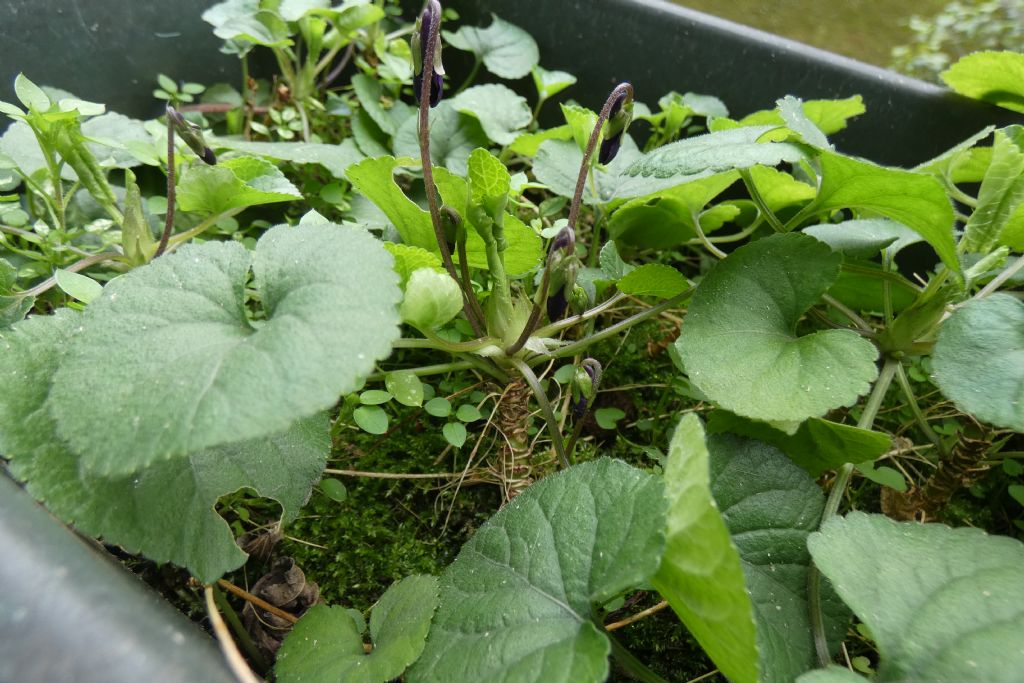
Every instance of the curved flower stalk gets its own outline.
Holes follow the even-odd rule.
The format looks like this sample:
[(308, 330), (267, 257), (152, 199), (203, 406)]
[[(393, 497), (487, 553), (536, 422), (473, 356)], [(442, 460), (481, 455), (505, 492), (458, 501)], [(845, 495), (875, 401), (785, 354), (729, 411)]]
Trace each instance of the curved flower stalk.
[(172, 106), (168, 105), (166, 109), (167, 129), (167, 206), (164, 230), (153, 258), (159, 257), (166, 250), (173, 229), (175, 197), (175, 133), (177, 133), (193, 152), (209, 165), (216, 165), (216, 156), (210, 147), (206, 145), (201, 128), (197, 125), (187, 120)]

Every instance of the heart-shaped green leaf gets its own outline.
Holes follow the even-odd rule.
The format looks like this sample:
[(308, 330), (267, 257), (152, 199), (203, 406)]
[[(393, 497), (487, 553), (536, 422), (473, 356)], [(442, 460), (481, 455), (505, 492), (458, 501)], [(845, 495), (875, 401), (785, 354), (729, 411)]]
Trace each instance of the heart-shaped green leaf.
[(872, 344), (849, 330), (825, 330), (801, 337), (794, 332), (798, 321), (838, 277), (841, 257), (824, 244), (808, 236), (792, 233), (776, 235), (747, 244), (719, 262), (698, 286), (676, 345), (692, 382), (706, 395), (734, 413), (757, 420), (796, 421), (822, 415), (830, 409), (851, 404), (867, 390), (878, 373), (874, 363), (878, 353)]
[(661, 479), (617, 461), (601, 458), (542, 479), (512, 501), (476, 532), (441, 578), (441, 599), (425, 650), (408, 675), (409, 683), (503, 681), (581, 683), (606, 680), (610, 642), (593, 620), (596, 606), (648, 580), (658, 568), (664, 546), (664, 499)]
[(13, 378), (0, 397), (0, 452), (12, 459), (9, 466), (14, 477), (26, 482), (26, 489), (61, 519), (87, 533), (159, 562), (169, 561), (184, 567), (201, 580), (208, 583), (243, 564), (247, 556), (238, 547), (229, 526), (213, 509), (219, 497), (246, 487), (281, 503), (284, 523), (294, 519), (321, 473), (330, 448), (326, 413), (299, 421), (282, 434), (269, 438), (222, 446), (158, 463), (136, 474), (108, 477), (97, 476), (80, 466), (79, 459), (59, 437), (47, 401), (50, 385), (68, 338), (81, 323), (81, 317), (64, 310), (53, 316), (33, 318), (0, 335), (4, 354), (0, 355), (0, 376)]
[(832, 582), (839, 594), (871, 631), (882, 657), (876, 681), (942, 681), (1002, 683), (1019, 682), (1024, 663), (1024, 545), (1012, 538), (989, 536), (977, 528), (954, 529), (938, 524), (899, 523), (884, 517), (854, 512), (843, 518), (833, 518), (807, 540), (816, 565)]
[(443, 36), (446, 42), (454, 48), (472, 52), (478, 60), (482, 61), (488, 71), (502, 78), (517, 79), (526, 76), (539, 61), (539, 51), (535, 40), (524, 30), (499, 18), (492, 13), (492, 24), (486, 28), (463, 26), (455, 32), (444, 31)]
[(959, 408), (997, 426), (1024, 432), (1024, 304), (1009, 294), (995, 294), (983, 299), (972, 300), (955, 311), (941, 326), (933, 357), (935, 380), (944, 394), (955, 402)]
[(508, 145), (518, 137), (518, 132), (532, 121), (532, 113), (526, 100), (504, 85), (498, 84), (487, 84), (471, 87), (454, 97), (451, 102), (454, 109), (477, 118), (488, 138), (499, 145)]
[(407, 576), (390, 587), (372, 609), (369, 626), (374, 649), (368, 654), (364, 652), (362, 636), (347, 609), (337, 606), (316, 605), (304, 615), (285, 639), (277, 656), (276, 665), (277, 680), (283, 683), (382, 683), (396, 679), (422, 652), (432, 617), (438, 602), (438, 579), (428, 575)]
[(216, 214), (232, 209), (256, 205), (301, 199), (301, 193), (274, 164), (258, 157), (242, 157), (223, 161), (215, 166), (195, 164), (186, 171), (177, 188), (177, 200), (182, 210)]
[[(294, 227), (280, 226), (265, 232), (252, 255), (237, 243), (193, 244), (109, 283), (88, 309), (56, 376), (51, 398), (59, 430), (89, 469), (99, 474), (126, 474), (168, 457), (181, 456), (217, 445), (279, 433), (297, 420), (333, 406), (340, 394), (351, 392), (389, 350), (398, 333), (396, 305), (400, 295), (390, 257), (377, 240), (362, 230), (330, 224)], [(266, 321), (251, 322), (246, 313), (244, 286), (251, 266)]]
[(720, 670), (730, 681), (755, 683), (758, 679), (758, 653), (752, 603), (747, 591), (739, 555), (712, 496), (709, 484), (708, 452), (699, 418), (691, 412), (679, 424), (672, 439), (664, 475), (668, 504), (666, 549), (660, 568), (651, 583), (669, 603)]
[[(813, 666), (815, 658), (806, 594), (807, 576), (810, 558), (806, 545), (807, 536), (817, 528), (824, 505), (824, 496), (814, 480), (773, 447), (731, 435), (713, 435), (708, 440), (712, 493), (740, 555), (747, 588), (754, 606), (761, 677), (763, 683), (786, 683)], [(845, 632), (849, 613), (827, 585), (822, 587), (826, 631), (831, 645), (837, 650)]]

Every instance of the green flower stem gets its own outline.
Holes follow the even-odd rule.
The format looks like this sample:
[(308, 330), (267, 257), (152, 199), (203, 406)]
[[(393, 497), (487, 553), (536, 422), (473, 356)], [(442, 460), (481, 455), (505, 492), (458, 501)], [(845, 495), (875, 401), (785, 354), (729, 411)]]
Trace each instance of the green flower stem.
[(1024, 255), (1017, 258), (1014, 264), (1005, 269), (975, 295), (974, 299), (982, 299), (993, 293), (1003, 284), (1014, 276), (1024, 268)]
[(612, 650), (612, 655), (617, 663), (622, 666), (631, 677), (643, 683), (667, 683), (666, 679), (657, 674), (639, 660), (614, 637), (610, 633), (604, 632), (610, 641)]
[(839, 311), (857, 326), (863, 332), (870, 333), (874, 332), (873, 328), (862, 318), (854, 311), (830, 295), (825, 294), (821, 297), (827, 304)]
[(474, 296), (471, 290), (467, 291), (468, 284), (464, 284), (457, 275), (444, 232), (437, 197), (438, 192), (433, 177), (430, 150), (429, 128), (430, 90), (434, 72), (434, 61), (441, 20), (441, 8), (437, 0), (428, 0), (428, 7), (432, 8), (438, 20), (432, 22), (425, 49), (421, 86), (419, 96), (418, 129), (420, 153), (424, 184), (430, 214), (435, 236), (444, 266), (449, 275), (458, 283), (462, 292), (464, 303), (463, 309), (468, 320), (478, 336), (482, 336), (484, 331), (480, 323), (472, 313), (473, 309), (470, 299)]
[[(419, 377), (457, 372), (472, 369), (476, 366), (472, 362), (466, 361), (454, 361), (447, 363), (404, 369), (402, 371)], [(379, 381), (383, 381), (388, 373), (381, 372), (371, 374), (367, 378), (367, 382)]]
[[(808, 571), (808, 606), (815, 648), (821, 666), (826, 667), (832, 663), (828, 650), (821, 599), (821, 573), (813, 564)], [(887, 358), (857, 423), (857, 427), (863, 429), (871, 429), (884, 398), (900, 365), (899, 360)], [(836, 514), (853, 472), (854, 464), (846, 463), (840, 469), (824, 506), (819, 527)]]
[(678, 305), (691, 295), (694, 288), (690, 288), (685, 291), (657, 305), (619, 322), (592, 335), (557, 349), (545, 356), (538, 357), (538, 362), (551, 358), (557, 358), (576, 355), (591, 345), (609, 337), (616, 335), (638, 323), (655, 316)]
[(692, 216), (694, 224), (694, 228), (697, 235), (698, 242), (706, 248), (712, 254), (719, 259), (723, 259), (727, 257), (727, 254), (715, 246), (706, 236), (700, 224), (700, 219), (698, 213), (693, 211)]
[(546, 422), (554, 448), (563, 467), (568, 468), (570, 464), (564, 448), (558, 422), (555, 417), (550, 404), (536, 375), (530, 367), (522, 359), (512, 357), (511, 362), (521, 374), (533, 392)]
[(496, 341), (489, 337), (485, 337), (465, 342), (450, 342), (442, 338), (431, 330), (420, 330), (426, 338), (435, 348), (453, 353), (474, 352), (478, 351), (490, 345), (494, 345)]
[(533, 333), (539, 322), (549, 291), (551, 267), (551, 257), (549, 253), (542, 275), (540, 285), (536, 294), (531, 313), (520, 335), (514, 343), (505, 349), (506, 354), (510, 356), (516, 354), (525, 344)]
[(166, 116), (167, 122), (167, 178), (165, 227), (153, 258), (159, 257), (166, 251), (170, 237), (173, 231), (175, 208), (176, 193), (175, 172), (175, 132), (172, 117), (169, 112)]
[(902, 363), (896, 365), (896, 378), (900, 386), (908, 405), (918, 424), (928, 440), (936, 447), (944, 459), (948, 454), (948, 449), (946, 449), (941, 439), (930, 426), (919, 405)]
[(768, 206), (756, 185), (748, 169), (740, 169), (739, 173), (751, 197), (758, 209), (760, 213), (776, 232), (781, 233), (788, 232), (788, 226), (784, 226), (775, 214)]
[(595, 318), (628, 297), (623, 292), (617, 292), (607, 300), (578, 315), (563, 319), (559, 321), (540, 328), (536, 330), (536, 335), (540, 337), (550, 337), (559, 331), (573, 326), (579, 323)]
[(220, 221), (232, 217), (244, 210), (245, 207), (236, 207), (207, 218), (194, 227), (171, 238), (168, 245), (168, 250), (173, 250), (182, 244), (201, 234)]

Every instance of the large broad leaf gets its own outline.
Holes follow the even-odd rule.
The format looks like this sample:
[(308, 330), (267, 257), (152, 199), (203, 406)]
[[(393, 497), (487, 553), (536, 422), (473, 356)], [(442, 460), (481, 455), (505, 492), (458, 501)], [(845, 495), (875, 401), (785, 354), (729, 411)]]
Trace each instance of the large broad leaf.
[(959, 93), (1019, 112), (1024, 113), (1024, 54), (1010, 51), (987, 51), (973, 53), (962, 58), (939, 76), (952, 88)]
[[(458, 112), (448, 99), (430, 110), (429, 116), (431, 161), (435, 165), (442, 166), (460, 175), (465, 175), (467, 170), (466, 161), (474, 148), (488, 146), (488, 138), (476, 117)], [(418, 132), (418, 117), (407, 118), (395, 134), (392, 143), (395, 156), (406, 156), (419, 159), (420, 155)]]
[[(295, 228), (280, 226), (265, 232), (252, 255), (237, 243), (193, 244), (109, 283), (83, 316), (83, 331), (75, 336), (56, 376), (51, 399), (59, 430), (89, 469), (100, 474), (127, 474), (162, 459), (184, 455), (217, 445), (279, 433), (297, 420), (333, 406), (339, 395), (354, 390), (398, 337), (397, 305), (400, 293), (389, 255), (375, 238), (357, 228), (309, 224)], [(266, 320), (250, 321), (246, 311), (244, 286), (251, 266)]]
[(741, 247), (715, 266), (697, 288), (676, 345), (692, 382), (706, 395), (734, 413), (761, 420), (798, 421), (821, 415), (831, 409), (852, 404), (861, 394), (866, 393), (877, 374), (875, 346), (852, 331), (832, 329), (797, 337), (795, 329), (800, 318), (838, 277), (841, 256), (822, 243), (802, 234), (783, 234), (765, 238)]
[(462, 25), (455, 33), (444, 31), (443, 36), (449, 45), (458, 49), (472, 52), (485, 66), (492, 73), (505, 79), (517, 79), (528, 75), (539, 62), (539, 52), (536, 42), (526, 31), (492, 14), (492, 23), (486, 29)]
[(595, 606), (647, 581), (657, 569), (664, 547), (664, 499), (661, 479), (615, 460), (602, 459), (579, 465), (534, 484), (481, 527), (441, 577), (441, 600), (424, 652), (406, 677), (412, 683), (436, 681), (446, 683), (490, 681), (494, 682), (581, 683), (606, 680), (609, 639), (595, 623)]
[(958, 273), (960, 266), (953, 235), (954, 212), (951, 204), (940, 182), (930, 175), (897, 169), (886, 168), (864, 161), (831, 152), (822, 152), (820, 157), (821, 171), (821, 184), (817, 198), (802, 214), (813, 214), (843, 209), (854, 209), (881, 215), (899, 222), (914, 230), (929, 242), (945, 265)]
[(988, 535), (977, 529), (954, 529), (936, 524), (898, 523), (882, 516), (856, 513), (830, 520), (807, 541), (816, 564), (846, 602), (871, 631), (882, 657), (876, 681), (898, 681), (1017, 682), (1024, 668), (1024, 545), (1013, 539)]
[(677, 176), (698, 176), (751, 167), (758, 164), (772, 166), (785, 162), (795, 163), (805, 158), (807, 152), (799, 145), (786, 142), (758, 142), (764, 135), (775, 128), (774, 126), (750, 126), (706, 134), (684, 139), (658, 148), (646, 154), (627, 170), (626, 175), (662, 178)]
[(982, 181), (978, 196), (978, 204), (966, 223), (962, 245), (969, 251), (986, 254), (998, 245), (1003, 232), (1015, 214), (1024, 204), (1024, 127), (1012, 126), (995, 132), (991, 162)]
[(490, 140), (500, 145), (509, 145), (518, 137), (519, 131), (532, 121), (532, 113), (526, 100), (504, 85), (498, 84), (486, 84), (472, 87), (459, 94), (451, 100), (452, 107), (459, 112), (470, 115), (478, 119), (485, 133)]
[(352, 84), (355, 92), (363, 109), (376, 124), (388, 135), (394, 135), (402, 124), (410, 117), (415, 118), (416, 109), (400, 100), (393, 100), (391, 105), (385, 108), (380, 101), (384, 93), (383, 88), (379, 81), (362, 73), (352, 76)]
[(438, 579), (428, 575), (407, 576), (390, 587), (372, 609), (369, 626), (374, 649), (368, 654), (364, 652), (363, 637), (347, 609), (317, 605), (304, 615), (285, 639), (277, 656), (275, 669), (279, 683), (384, 683), (398, 678), (407, 667), (415, 661), (422, 651), (438, 600)]
[(184, 174), (177, 187), (177, 201), (182, 210), (215, 214), (238, 208), (256, 205), (301, 199), (302, 195), (275, 165), (263, 159), (252, 157), (243, 157), (224, 161), (214, 166), (203, 164), (194, 164)]
[[(753, 603), (762, 683), (787, 682), (813, 666), (815, 656), (807, 602), (807, 577), (810, 558), (806, 545), (807, 536), (818, 527), (825, 498), (814, 481), (776, 449), (758, 442), (727, 435), (715, 435), (708, 439), (712, 494), (739, 551), (747, 587)], [(849, 614), (826, 585), (823, 596), (826, 631), (831, 645), (838, 650)]]
[(803, 422), (794, 434), (788, 434), (765, 423), (745, 419), (723, 410), (716, 410), (708, 421), (708, 432), (713, 434), (726, 432), (754, 438), (780, 449), (796, 464), (815, 477), (830, 469), (835, 469), (846, 463), (872, 462), (889, 450), (892, 444), (889, 435), (817, 418), (811, 418)]
[(0, 452), (12, 459), (9, 471), (56, 515), (86, 533), (159, 562), (170, 561), (189, 569), (200, 581), (209, 582), (245, 563), (246, 556), (237, 546), (229, 526), (213, 509), (219, 497), (247, 486), (281, 503), (284, 523), (294, 519), (320, 475), (330, 449), (327, 415), (323, 414), (298, 422), (283, 434), (266, 439), (229, 445), (192, 454), (187, 458), (161, 462), (137, 474), (105, 478), (81, 469), (78, 459), (56, 433), (56, 425), (48, 409), (47, 396), (65, 344), (82, 319), (65, 309), (52, 316), (33, 318), (0, 335), (5, 352), (0, 358), (0, 376), (15, 378), (5, 384), (0, 401)]
[(995, 294), (983, 299), (970, 301), (954, 312), (941, 326), (933, 357), (935, 380), (944, 394), (955, 402), (959, 408), (991, 424), (1024, 432), (1024, 304), (1009, 294)]
[(301, 164), (319, 164), (329, 171), (336, 178), (346, 178), (345, 172), (348, 167), (364, 158), (350, 138), (337, 145), (331, 144), (296, 142), (256, 142), (224, 138), (213, 138), (210, 143), (215, 147), (242, 152), (248, 154)]
[(660, 568), (651, 583), (670, 604), (722, 673), (732, 681), (756, 683), (758, 679), (758, 652), (752, 602), (747, 592), (739, 555), (710, 491), (708, 460), (709, 456), (699, 418), (692, 413), (685, 416), (678, 426), (672, 439), (664, 475), (668, 505), (666, 550)]
[(886, 219), (855, 219), (834, 223), (828, 223), (810, 226), (801, 231), (827, 244), (835, 250), (853, 258), (871, 258), (884, 249), (889, 255), (894, 255), (907, 246), (922, 241), (920, 235), (898, 222)]

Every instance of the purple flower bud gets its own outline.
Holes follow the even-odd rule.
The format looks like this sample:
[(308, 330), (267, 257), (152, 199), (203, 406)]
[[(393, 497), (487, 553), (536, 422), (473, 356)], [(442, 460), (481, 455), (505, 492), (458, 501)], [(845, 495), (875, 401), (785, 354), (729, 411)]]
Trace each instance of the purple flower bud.
[(632, 119), (633, 109), (632, 87), (624, 89), (614, 101), (609, 111), (607, 127), (607, 131), (599, 149), (598, 160), (600, 164), (608, 164), (614, 159), (621, 147), (623, 137)]
[(575, 238), (573, 229), (567, 225), (561, 229), (552, 242), (549, 250), (549, 254), (554, 256), (556, 252), (562, 252), (561, 256), (563, 257), (572, 255), (575, 251)]
[[(420, 98), (423, 82), (423, 72), (426, 61), (426, 52), (428, 48), (431, 32), (435, 24), (440, 22), (440, 16), (439, 7), (436, 2), (428, 2), (426, 7), (418, 22), (418, 31), (414, 32), (411, 47), (414, 63), (414, 75), (413, 82), (414, 94), (418, 102)], [(441, 59), (441, 44), (438, 36), (435, 47), (429, 99), (430, 107), (435, 107), (441, 101), (443, 94), (443, 76), (445, 72)]]
[(596, 359), (586, 358), (581, 364), (574, 378), (574, 385), (579, 397), (573, 407), (574, 418), (578, 420), (583, 417), (589, 404), (596, 395), (600, 383), (602, 369), (601, 365)]
[(567, 308), (568, 302), (564, 288), (560, 287), (548, 296), (546, 304), (547, 312), (550, 320), (553, 321), (559, 320)]

